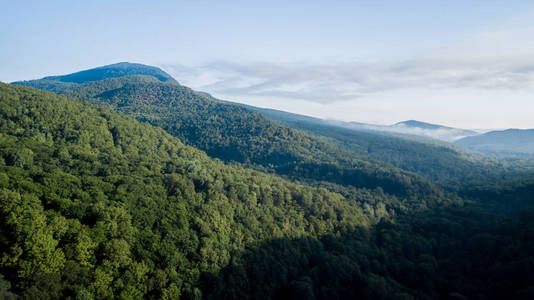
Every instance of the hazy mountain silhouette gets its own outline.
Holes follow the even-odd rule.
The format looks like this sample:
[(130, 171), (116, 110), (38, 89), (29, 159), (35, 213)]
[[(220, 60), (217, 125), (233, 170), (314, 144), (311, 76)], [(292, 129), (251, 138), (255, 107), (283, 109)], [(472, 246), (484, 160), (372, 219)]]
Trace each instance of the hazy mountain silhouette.
[(501, 131), (492, 131), (476, 136), (467, 137), (454, 142), (458, 145), (465, 147), (469, 149), (487, 153), (510, 154), (534, 154), (534, 129), (509, 129)]

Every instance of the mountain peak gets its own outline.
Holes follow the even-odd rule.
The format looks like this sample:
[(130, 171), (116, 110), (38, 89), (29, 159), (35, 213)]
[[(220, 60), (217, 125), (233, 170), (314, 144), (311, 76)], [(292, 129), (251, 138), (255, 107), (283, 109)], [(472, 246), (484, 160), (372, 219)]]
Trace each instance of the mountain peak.
[(393, 125), (394, 126), (404, 126), (415, 127), (423, 129), (432, 129), (445, 128), (450, 129), (450, 127), (439, 125), (433, 124), (415, 120), (406, 120), (408, 121), (399, 122)]
[(30, 86), (40, 88), (44, 85), (50, 86), (51, 85), (57, 86), (58, 90), (52, 90), (58, 92), (76, 85), (106, 79), (132, 75), (144, 75), (151, 76), (162, 82), (166, 82), (178, 84), (178, 82), (169, 74), (157, 67), (137, 63), (123, 62), (112, 64), (85, 70), (65, 75), (51, 76), (36, 80), (13, 82), (15, 84)]
[(177, 83), (175, 79), (164, 71), (157, 67), (134, 63), (124, 62), (117, 63), (99, 67), (61, 76), (52, 76), (43, 78), (43, 80), (55, 80), (63, 82), (82, 83), (129, 75), (147, 75), (152, 76), (163, 82), (173, 82)]

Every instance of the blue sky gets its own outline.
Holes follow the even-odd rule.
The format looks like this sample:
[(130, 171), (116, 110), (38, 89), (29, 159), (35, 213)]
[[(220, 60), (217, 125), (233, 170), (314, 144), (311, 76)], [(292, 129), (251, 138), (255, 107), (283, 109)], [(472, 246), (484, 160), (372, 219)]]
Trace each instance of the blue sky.
[(534, 128), (534, 14), (534, 3), (530, 1), (198, 1), (7, 1), (0, 12), (0, 81), (8, 82), (66, 73), (122, 61), (136, 62), (160, 66), (183, 84), (222, 98), (264, 107), (271, 107), (325, 118), (386, 124), (411, 119), (469, 128)]

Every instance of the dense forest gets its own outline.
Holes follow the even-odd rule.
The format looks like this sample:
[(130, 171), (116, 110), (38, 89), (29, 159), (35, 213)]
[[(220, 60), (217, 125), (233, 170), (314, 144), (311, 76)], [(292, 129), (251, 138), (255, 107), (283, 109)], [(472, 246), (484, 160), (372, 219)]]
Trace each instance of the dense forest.
[(334, 233), (369, 224), (358, 205), (325, 190), (292, 184), (282, 179), (238, 167), (227, 166), (188, 146), (161, 130), (112, 113), (107, 110), (44, 92), (1, 84), (0, 171), (2, 228), (0, 238), (2, 252), (0, 272), (6, 280), (16, 283), (13, 289), (29, 299), (72, 296), (89, 293), (99, 299), (113, 296), (164, 298), (181, 294), (193, 297), (200, 292), (198, 282), (203, 273), (217, 271), (248, 245), (274, 238), (318, 237), (326, 233)]
[[(314, 119), (281, 112), (271, 111), (218, 100), (205, 93), (196, 92), (173, 81), (145, 75), (154, 71), (150, 68), (135, 75), (140, 66), (135, 64), (127, 76), (118, 76), (124, 73), (106, 71), (117, 76), (101, 80), (100, 73), (89, 81), (79, 82), (77, 87), (64, 90), (64, 94), (101, 105), (164, 129), (184, 142), (205, 151), (209, 156), (218, 158), (226, 162), (234, 162), (263, 171), (274, 173), (299, 182), (323, 187), (351, 198), (359, 198), (357, 189), (366, 188), (380, 198), (379, 189), (392, 196), (389, 201), (381, 203), (386, 206), (386, 214), (412, 209), (425, 208), (428, 202), (440, 202), (446, 192), (446, 198), (454, 197), (449, 192), (471, 197), (487, 196), (487, 182), (493, 183), (492, 189), (497, 195), (509, 193), (505, 189), (524, 189), (525, 185), (534, 184), (533, 160), (528, 158), (518, 159), (497, 159), (468, 152), (448, 143), (358, 131), (336, 127)], [(530, 195), (520, 194), (521, 202), (530, 201)], [(120, 71), (124, 70), (125, 64), (120, 64)], [(512, 197), (518, 196), (512, 192)]]
[[(465, 182), (479, 181), (483, 176), (502, 176), (515, 175), (518, 166), (523, 168), (527, 163), (516, 164), (500, 159), (493, 159), (465, 151), (449, 143), (355, 130), (334, 126), (318, 119), (277, 111), (259, 108), (218, 100), (205, 93), (197, 92), (168, 79), (169, 75), (151, 76), (155, 71), (150, 67), (142, 72), (142, 65), (122, 63), (63, 76), (48, 77), (43, 79), (16, 83), (57, 92), (56, 84), (73, 84), (72, 80), (59, 82), (56, 78), (83, 78), (70, 87), (61, 89), (64, 94), (94, 103), (105, 105), (111, 109), (133, 116), (138, 120), (163, 128), (171, 134), (178, 137), (185, 143), (206, 151), (210, 156), (219, 158), (227, 162), (238, 162), (247, 166), (289, 177), (294, 180), (323, 181), (344, 185), (372, 188), (379, 186), (387, 192), (398, 196), (404, 190), (415, 189), (414, 195), (421, 194), (418, 185), (427, 185), (429, 181), (458, 191)], [(93, 77), (81, 76), (77, 74), (93, 74), (98, 71)], [(427, 179), (415, 178), (413, 172)]]
[(67, 95), (98, 104), (104, 104), (117, 111), (133, 116), (138, 120), (160, 127), (188, 144), (203, 150), (209, 155), (227, 162), (236, 162), (300, 180), (310, 179), (373, 189), (379, 186), (391, 195), (404, 196), (411, 191), (414, 196), (432, 189), (429, 183), (413, 174), (383, 163), (360, 157), (307, 134), (278, 124), (253, 111), (239, 106), (221, 102), (206, 95), (176, 84), (152, 81), (142, 76), (127, 76), (88, 83), (80, 87), (66, 91)]
[(478, 176), (481, 172), (486, 171), (489, 167), (472, 158), (472, 154), (464, 152), (450, 144), (434, 140), (419, 138), (412, 136), (395, 134), (386, 132), (355, 130), (338, 126), (316, 118), (307, 117), (276, 110), (256, 108), (251, 106), (246, 107), (260, 112), (268, 117), (294, 129), (302, 130), (311, 134), (325, 138), (331, 143), (342, 149), (356, 154), (368, 156), (378, 160), (387, 162), (399, 168), (419, 174), (434, 182), (449, 185), (465, 179), (469, 176)]
[(5, 298), (42, 299), (203, 299), (353, 299), (530, 299), (534, 298), (534, 213), (530, 208), (534, 191), (533, 175), (524, 158), (503, 160), (464, 153), (451, 146), (389, 136), (338, 130), (323, 126), (281, 120), (246, 107), (225, 102), (186, 88), (151, 68), (121, 64), (60, 76), (18, 83), (65, 94), (61, 95), (0, 83), (0, 295)]
[(388, 163), (404, 170), (416, 173), (439, 185), (447, 188), (460, 189), (466, 186), (471, 186), (473, 181), (481, 182), (481, 178), (487, 178), (487, 181), (494, 181), (501, 177), (515, 177), (520, 170), (525, 175), (532, 174), (534, 170), (534, 158), (526, 156), (512, 156), (480, 155), (480, 153), (468, 151), (456, 145), (434, 139), (411, 135), (373, 130), (355, 129), (346, 128), (324, 120), (276, 110), (260, 108), (241, 104), (242, 106), (261, 113), (270, 119), (292, 128), (303, 131), (326, 140), (337, 147), (361, 156), (366, 156)]

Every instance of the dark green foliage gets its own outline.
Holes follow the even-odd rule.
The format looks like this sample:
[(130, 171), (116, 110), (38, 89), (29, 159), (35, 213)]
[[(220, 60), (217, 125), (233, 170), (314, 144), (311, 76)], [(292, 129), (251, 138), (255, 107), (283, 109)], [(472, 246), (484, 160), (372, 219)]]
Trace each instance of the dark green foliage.
[(441, 191), (419, 176), (366, 157), (361, 157), (354, 153), (335, 146), (324, 140), (278, 124), (269, 120), (260, 114), (243, 107), (219, 101), (207, 95), (179, 85), (162, 83), (140, 76), (126, 76), (91, 83), (66, 91), (67, 95), (106, 106), (117, 111), (133, 116), (138, 120), (160, 127), (187, 143), (205, 151), (208, 155), (230, 162), (238, 162), (252, 167), (286, 176), (294, 180), (313, 182), (328, 182), (344, 186), (373, 189), (380, 187), (387, 193), (403, 198), (417, 198), (423, 195), (428, 198), (439, 199)]
[[(0, 275), (0, 292), (7, 296), (28, 299), (74, 298), (79, 299), (193, 299), (351, 299), (356, 298), (379, 299), (531, 299), (534, 295), (534, 217), (527, 208), (533, 204), (532, 172), (523, 159), (499, 160), (499, 173), (450, 148), (394, 138), (358, 134), (352, 135), (320, 126), (308, 133), (282, 126), (248, 109), (216, 100), (173, 83), (164, 83), (152, 76), (134, 75), (69, 86), (66, 94), (106, 106), (165, 129), (170, 133), (100, 107), (31, 89), (0, 84)], [(175, 136), (202, 149), (210, 155), (282, 175), (299, 182), (320, 186), (316, 188), (291, 183), (281, 178), (211, 159), (204, 153), (182, 143)], [(421, 177), (378, 161), (384, 160), (443, 183), (463, 197), (444, 192)], [(401, 151), (413, 151), (413, 157)]]
[(82, 297), (108, 298), (113, 295), (128, 298), (171, 298), (179, 293), (190, 298), (199, 293), (198, 278), (204, 272), (215, 272), (223, 267), (247, 245), (274, 238), (318, 237), (323, 234), (367, 224), (367, 219), (357, 204), (325, 190), (296, 185), (275, 177), (250, 170), (225, 165), (188, 146), (161, 130), (112, 113), (104, 109), (31, 89), (0, 84), (0, 212), (1, 218), (0, 243), (0, 271), (24, 299)]
[(5, 280), (3, 275), (0, 274), (0, 299), (9, 300), (13, 300), (17, 298), (15, 294), (14, 294), (10, 291), (11, 287), (11, 283)]
[(203, 277), (203, 285), (214, 299), (304, 299), (400, 299), (532, 299), (534, 276), (534, 224), (533, 211), (524, 212), (515, 220), (501, 220), (498, 215), (486, 212), (483, 207), (470, 206), (459, 208), (450, 208), (415, 214), (396, 223), (385, 221), (378, 224), (371, 230), (344, 232), (335, 236), (325, 235), (318, 240), (305, 238), (288, 240), (273, 240), (249, 249), (244, 255), (222, 270), (222, 274)]
[[(500, 209), (518, 208), (517, 203), (522, 202), (534, 203), (532, 197), (526, 193), (516, 191), (524, 190), (526, 186), (534, 184), (534, 160), (530, 157), (513, 156), (509, 157), (482, 155), (465, 151), (451, 144), (412, 136), (351, 129), (340, 127), (320, 119), (274, 110), (241, 105), (259, 112), (271, 119), (295, 129), (301, 130), (327, 140), (332, 146), (341, 148), (360, 156), (366, 156), (389, 163), (401, 169), (419, 174), (448, 191), (458, 193), (462, 196), (481, 200), (490, 197), (494, 205), (498, 205)], [(415, 121), (406, 121), (411, 125), (428, 126), (432, 127), (437, 125), (423, 123)]]
[(407, 136), (400, 137), (393, 134), (381, 132), (350, 129), (341, 127), (316, 118), (307, 117), (275, 110), (251, 107), (247, 106), (251, 109), (257, 110), (271, 119), (293, 128), (305, 131), (320, 137), (326, 138), (331, 143), (354, 154), (368, 156), (374, 159), (387, 162), (399, 168), (422, 175), (432, 181), (448, 185), (458, 185), (464, 179), (479, 176), (488, 171), (489, 167), (449, 144), (441, 142)]

